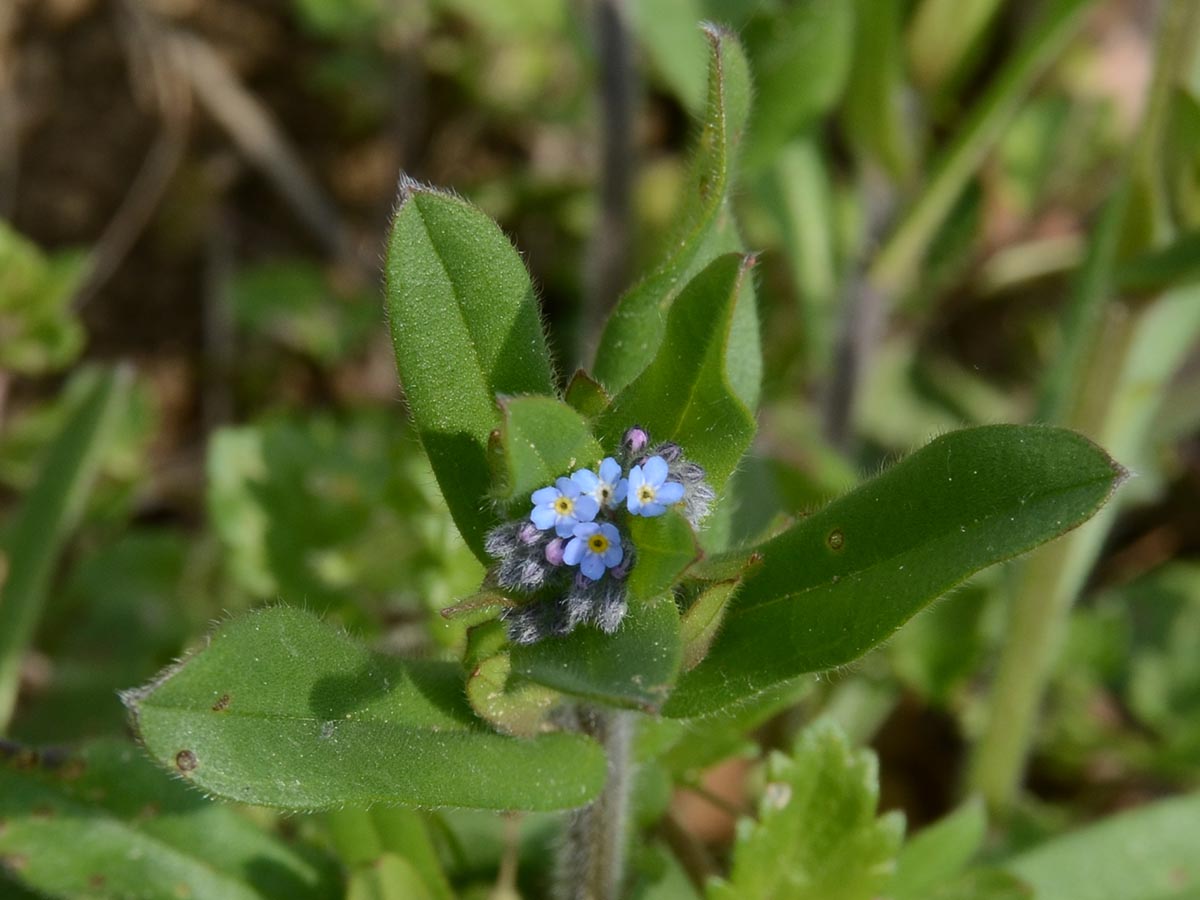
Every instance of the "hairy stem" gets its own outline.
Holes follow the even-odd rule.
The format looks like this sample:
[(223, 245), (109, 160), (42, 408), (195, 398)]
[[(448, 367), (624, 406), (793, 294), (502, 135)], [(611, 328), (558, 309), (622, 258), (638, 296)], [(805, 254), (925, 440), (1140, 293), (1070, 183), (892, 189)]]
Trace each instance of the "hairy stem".
[(579, 730), (600, 742), (605, 749), (608, 761), (606, 786), (600, 797), (589, 806), (573, 814), (564, 833), (557, 860), (555, 900), (618, 900), (624, 876), (629, 798), (632, 776), (631, 746), (633, 731), (633, 713), (608, 709), (582, 708), (579, 712)]

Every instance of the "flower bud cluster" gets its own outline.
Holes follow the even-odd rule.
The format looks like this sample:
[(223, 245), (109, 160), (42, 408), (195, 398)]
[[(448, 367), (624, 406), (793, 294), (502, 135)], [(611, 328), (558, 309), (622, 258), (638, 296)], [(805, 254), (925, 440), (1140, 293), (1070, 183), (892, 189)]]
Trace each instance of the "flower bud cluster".
[(628, 516), (655, 517), (676, 506), (695, 528), (705, 518), (715, 497), (700, 466), (685, 459), (678, 443), (651, 444), (648, 432), (636, 426), (624, 433), (618, 458), (606, 457), (595, 470), (582, 468), (532, 493), (529, 517), (502, 524), (487, 534), (484, 548), (496, 562), (490, 573), (492, 581), (507, 592), (538, 596), (503, 613), (512, 642), (527, 645), (553, 634), (567, 634), (580, 624), (592, 624), (609, 634), (617, 630), (627, 611), (626, 580), (637, 555), (624, 526)]

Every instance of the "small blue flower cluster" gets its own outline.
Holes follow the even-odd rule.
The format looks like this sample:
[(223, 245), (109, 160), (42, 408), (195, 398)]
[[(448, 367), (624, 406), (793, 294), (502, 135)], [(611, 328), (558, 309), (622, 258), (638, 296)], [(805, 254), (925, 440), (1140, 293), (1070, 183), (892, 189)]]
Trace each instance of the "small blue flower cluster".
[(517, 643), (532, 643), (550, 634), (567, 634), (580, 623), (591, 622), (609, 634), (616, 630), (627, 611), (625, 581), (635, 562), (636, 549), (619, 527), (625, 514), (652, 518), (677, 505), (695, 528), (706, 515), (715, 496), (701, 467), (684, 459), (680, 446), (668, 442), (651, 447), (647, 433), (637, 426), (626, 431), (618, 457), (606, 457), (594, 471), (584, 467), (532, 493), (529, 518), (503, 524), (488, 534), (485, 549), (498, 561), (490, 576), (500, 588), (523, 594), (545, 593), (535, 601), (509, 609), (505, 613), (510, 639)]

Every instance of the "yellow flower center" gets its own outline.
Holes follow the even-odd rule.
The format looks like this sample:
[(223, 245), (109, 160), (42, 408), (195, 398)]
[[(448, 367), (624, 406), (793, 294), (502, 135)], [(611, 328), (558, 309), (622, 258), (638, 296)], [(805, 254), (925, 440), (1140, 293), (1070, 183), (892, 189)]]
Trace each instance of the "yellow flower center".
[(588, 548), (595, 554), (600, 555), (606, 552), (609, 548), (610, 542), (602, 533), (596, 533), (588, 538)]
[(566, 516), (572, 513), (574, 506), (574, 501), (570, 498), (564, 495), (560, 495), (554, 502), (554, 510), (560, 516)]
[(656, 493), (654, 488), (647, 484), (643, 484), (638, 490), (638, 498), (641, 504), (645, 504), (652, 503), (655, 499)]

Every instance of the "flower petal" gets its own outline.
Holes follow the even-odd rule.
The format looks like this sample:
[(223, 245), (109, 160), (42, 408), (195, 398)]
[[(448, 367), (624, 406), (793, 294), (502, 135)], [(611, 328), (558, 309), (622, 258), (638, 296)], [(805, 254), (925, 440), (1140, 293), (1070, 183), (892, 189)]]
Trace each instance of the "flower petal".
[(552, 507), (543, 505), (534, 508), (530, 515), (530, 520), (540, 529), (545, 530), (554, 526), (558, 517)]
[(580, 564), (580, 569), (585, 576), (593, 580), (597, 580), (601, 578), (605, 571), (605, 566), (603, 561), (599, 555), (590, 552), (585, 554)]
[(584, 522), (576, 525), (573, 534), (576, 538), (585, 540), (593, 535), (600, 530), (600, 526), (593, 522)]
[(683, 498), (685, 491), (684, 487), (681, 483), (669, 481), (663, 484), (658, 490), (656, 496), (656, 500), (662, 504), (669, 505), (679, 502)]
[(594, 490), (600, 481), (596, 474), (589, 469), (582, 469), (573, 473), (570, 477), (573, 482), (578, 485), (582, 492), (587, 493)]
[(634, 492), (644, 483), (645, 479), (643, 471), (640, 465), (636, 465), (631, 468), (628, 479), (628, 485), (630, 490)]
[(574, 515), (559, 516), (554, 526), (556, 533), (559, 537), (568, 538), (573, 537), (574, 528), (579, 523)]
[(620, 564), (624, 556), (624, 552), (622, 546), (618, 543), (612, 543), (602, 556), (603, 563), (606, 567), (611, 568)]
[(609, 484), (615, 484), (621, 476), (621, 467), (613, 457), (607, 457), (601, 463), (599, 467), (599, 473), (601, 480)]
[(667, 507), (662, 504), (657, 502), (653, 502), (642, 505), (639, 514), (644, 517), (655, 517), (660, 516), (665, 513)]
[(574, 538), (567, 544), (563, 554), (563, 562), (568, 565), (573, 566), (579, 564), (585, 553), (586, 547), (584, 540), (578, 538)]
[(600, 533), (611, 543), (621, 545), (621, 536), (617, 527), (611, 523), (604, 523), (599, 526)]
[(560, 494), (559, 490), (552, 486), (548, 486), (535, 491), (531, 496), (531, 502), (536, 505), (546, 505), (551, 504), (557, 499)]
[(626, 497), (628, 493), (629, 484), (627, 479), (621, 478), (613, 487), (613, 493), (611, 499), (611, 503), (614, 507), (620, 504)]
[(666, 480), (668, 472), (668, 465), (662, 457), (656, 455), (647, 460), (644, 466), (644, 472), (646, 481), (656, 487), (661, 484)]
[(593, 497), (586, 495), (582, 495), (575, 500), (575, 505), (574, 514), (580, 521), (587, 522), (593, 520), (599, 511), (599, 504)]
[(555, 485), (560, 492), (567, 497), (574, 498), (579, 496), (581, 492), (580, 487), (568, 477), (559, 477), (556, 481)]

